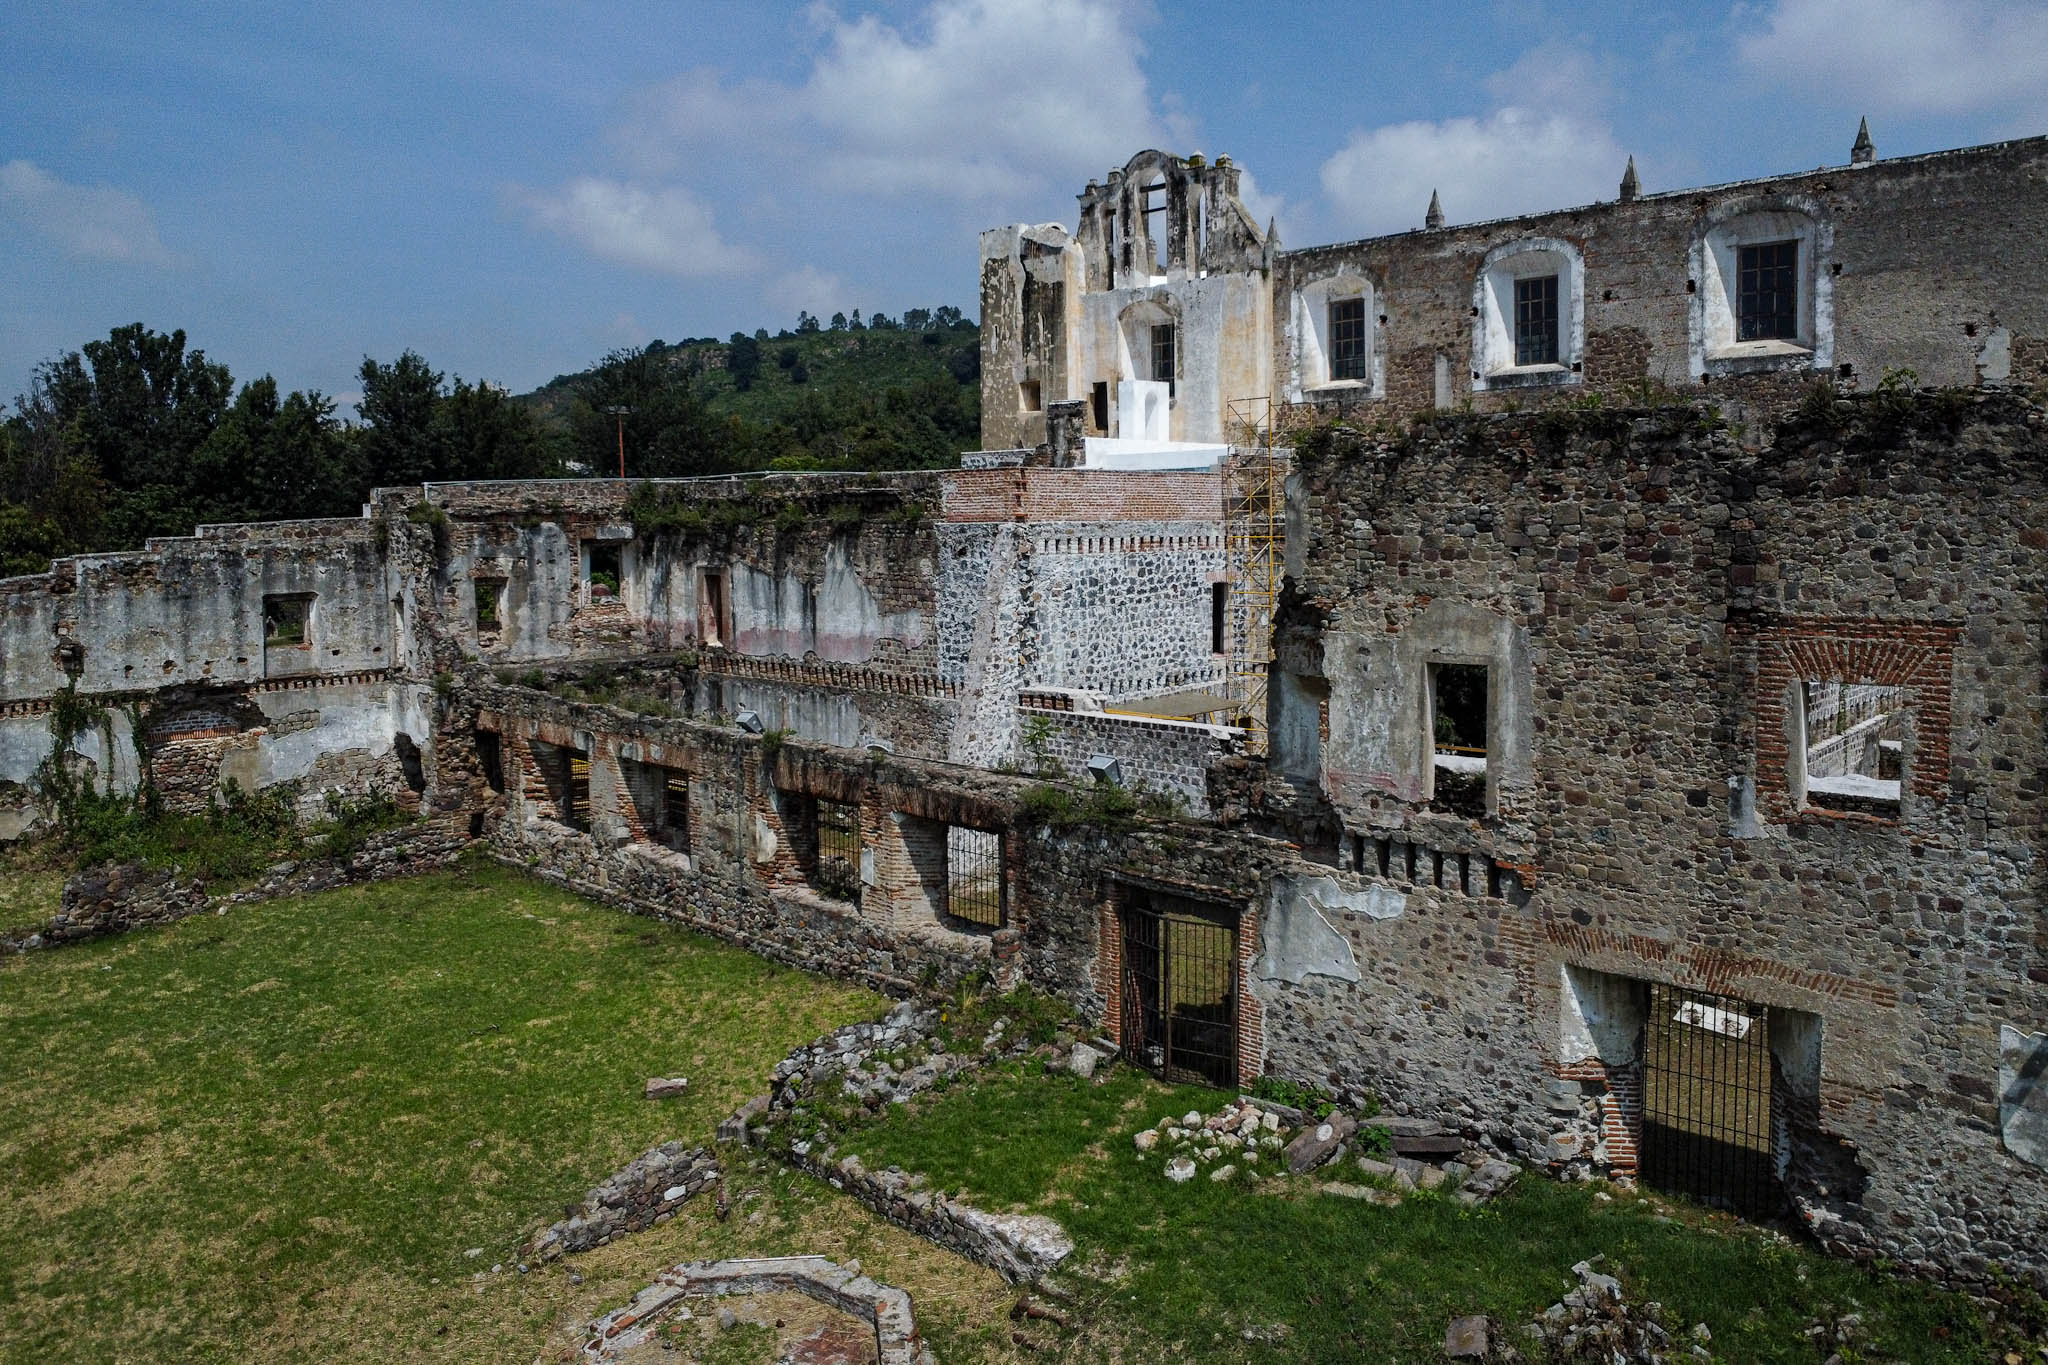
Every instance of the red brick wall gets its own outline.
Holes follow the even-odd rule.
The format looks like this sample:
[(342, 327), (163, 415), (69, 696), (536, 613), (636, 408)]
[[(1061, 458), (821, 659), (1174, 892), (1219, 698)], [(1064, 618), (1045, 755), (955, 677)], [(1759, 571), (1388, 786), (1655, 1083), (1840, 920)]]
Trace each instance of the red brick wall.
[(976, 522), (1222, 520), (1222, 486), (1220, 474), (1185, 471), (1155, 473), (1064, 469), (1016, 468), (952, 472), (945, 476), (944, 520), (957, 523)]

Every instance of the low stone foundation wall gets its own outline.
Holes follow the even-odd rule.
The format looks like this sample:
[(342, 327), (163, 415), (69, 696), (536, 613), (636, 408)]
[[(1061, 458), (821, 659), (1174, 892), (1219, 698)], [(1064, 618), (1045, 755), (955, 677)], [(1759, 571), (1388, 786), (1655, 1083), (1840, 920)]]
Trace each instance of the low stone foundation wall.
[(1031, 1284), (1056, 1268), (1075, 1249), (1071, 1240), (1057, 1222), (1041, 1215), (988, 1213), (924, 1188), (925, 1177), (895, 1169), (869, 1173), (854, 1155), (835, 1160), (815, 1150), (799, 1154), (792, 1148), (777, 1155), (859, 1200), (884, 1218), (966, 1258), (992, 1268), (1013, 1284)]
[(174, 870), (134, 864), (110, 864), (86, 870), (66, 882), (59, 913), (40, 929), (20, 930), (0, 939), (0, 953), (22, 951), (123, 933), (136, 928), (167, 924), (190, 916), (292, 895), (306, 894), (340, 886), (415, 875), (449, 865), (470, 842), (466, 835), (443, 823), (421, 823), (372, 835), (345, 856), (281, 863), (267, 870), (257, 885), (230, 893), (211, 895), (202, 879), (184, 878)]
[(588, 1193), (584, 1201), (568, 1218), (547, 1228), (528, 1243), (528, 1253), (544, 1261), (605, 1245), (616, 1238), (669, 1220), (684, 1201), (721, 1179), (721, 1169), (709, 1150), (703, 1147), (684, 1148), (680, 1142), (673, 1141), (648, 1151)]
[(655, 1322), (684, 1298), (798, 1292), (874, 1327), (879, 1365), (936, 1365), (934, 1357), (917, 1332), (910, 1295), (898, 1288), (882, 1285), (860, 1273), (818, 1256), (685, 1263), (669, 1268), (625, 1306), (593, 1322), (582, 1355), (587, 1362), (609, 1362), (649, 1343)]

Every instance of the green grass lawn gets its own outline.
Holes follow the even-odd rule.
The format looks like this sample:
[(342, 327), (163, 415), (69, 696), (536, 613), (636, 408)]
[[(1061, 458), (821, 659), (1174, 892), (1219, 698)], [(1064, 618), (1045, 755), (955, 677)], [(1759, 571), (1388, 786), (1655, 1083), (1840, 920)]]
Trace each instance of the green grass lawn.
[[(881, 998), (590, 903), (509, 871), (487, 867), (267, 904), (124, 937), (0, 960), (0, 1034), (8, 1043), (0, 1094), (0, 1359), (49, 1361), (305, 1358), (531, 1360), (567, 1298), (468, 1286), (471, 1274), (511, 1260), (517, 1243), (625, 1161), (663, 1139), (708, 1141), (715, 1125), (797, 1043), (887, 1007)], [(688, 1074), (689, 1097), (655, 1104), (639, 1096), (645, 1077)], [(620, 1298), (664, 1263), (649, 1259), (619, 1270)], [(513, 1278), (567, 1290), (566, 1273)]]
[[(1098, 1086), (1015, 1067), (887, 1116), (846, 1143), (871, 1167), (900, 1164), (991, 1208), (1040, 1210), (1074, 1234), (1086, 1313), (1056, 1349), (1073, 1361), (1111, 1358), (1192, 1361), (1438, 1360), (1447, 1321), (1484, 1312), (1512, 1325), (1528, 1322), (1572, 1287), (1571, 1264), (1603, 1252), (1635, 1301), (1659, 1300), (1681, 1327), (1707, 1322), (1717, 1358), (1728, 1361), (1819, 1362), (1802, 1329), (1821, 1317), (1862, 1311), (1886, 1360), (1975, 1361), (1997, 1357), (1968, 1298), (1870, 1273), (1721, 1216), (1616, 1190), (1605, 1203), (1593, 1191), (1526, 1176), (1494, 1204), (1473, 1211), (1442, 1197), (1415, 1194), (1393, 1210), (1313, 1192), (1336, 1171), (1256, 1185), (1166, 1182), (1159, 1157), (1137, 1158), (1130, 1135), (1166, 1115), (1216, 1108), (1218, 1092), (1164, 1085), (1124, 1068)], [(1275, 1322), (1292, 1330), (1278, 1345), (1246, 1341), (1243, 1329)]]

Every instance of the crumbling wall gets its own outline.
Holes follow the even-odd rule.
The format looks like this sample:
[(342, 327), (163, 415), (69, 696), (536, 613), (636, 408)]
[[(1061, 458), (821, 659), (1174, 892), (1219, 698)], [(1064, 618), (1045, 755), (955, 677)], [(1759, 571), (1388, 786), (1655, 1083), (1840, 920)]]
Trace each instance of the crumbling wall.
[[(1546, 1085), (1560, 1079), (1611, 1095), (1629, 1083), (1561, 1046), (1569, 972), (1693, 986), (1817, 1020), (1820, 1068), (1804, 1129), (1783, 1139), (1790, 1191), (1822, 1239), (1838, 1249), (1968, 1273), (1991, 1259), (2043, 1271), (2025, 1231), (2048, 1215), (2048, 1181), (2000, 1143), (1998, 1033), (2048, 1018), (2040, 920), (2041, 866), (2043, 535), (2030, 523), (2042, 489), (2043, 412), (2012, 397), (1937, 393), (1811, 403), (1750, 458), (1709, 409), (1437, 420), (1398, 438), (1339, 433), (1306, 446), (1291, 519), (1308, 540), (1280, 634), (1315, 639), (1331, 717), (1320, 792), (1343, 827), (1334, 877), (1362, 907), (1330, 917), (1362, 975), (1262, 982), (1268, 1055), (1278, 1069), (1374, 1088), (1404, 1104), (1467, 1115), (1531, 1157), (1629, 1172), (1636, 1154), (1601, 1133), (1610, 1112)], [(1798, 805), (1786, 781), (1789, 684), (1811, 672), (1909, 689), (1905, 798), (1890, 818)], [(1425, 679), (1398, 663), (1404, 640), (1470, 650), (1438, 629), (1447, 611), (1481, 622), (1526, 714), (1490, 735), (1493, 799), (1477, 816), (1430, 809), (1419, 774), (1425, 756), (1386, 737), (1427, 724)]]

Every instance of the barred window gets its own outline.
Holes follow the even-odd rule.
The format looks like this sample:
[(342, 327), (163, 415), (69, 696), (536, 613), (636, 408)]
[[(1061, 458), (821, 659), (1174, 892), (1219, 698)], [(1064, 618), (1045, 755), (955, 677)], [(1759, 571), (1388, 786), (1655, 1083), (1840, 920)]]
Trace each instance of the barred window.
[(948, 826), (946, 846), (946, 914), (974, 926), (991, 929), (1001, 928), (1005, 922), (1002, 842), (1000, 833), (961, 826)]
[(1331, 380), (1364, 380), (1367, 376), (1367, 345), (1365, 301), (1361, 296), (1331, 300), (1328, 305), (1329, 371)]
[(1516, 279), (1514, 285), (1516, 366), (1557, 365), (1559, 354), (1559, 276), (1553, 275)]
[(817, 851), (813, 885), (819, 892), (842, 900), (857, 901), (859, 897), (860, 825), (858, 808), (849, 804), (820, 799), (815, 802)]
[(1798, 242), (1794, 240), (1738, 247), (1737, 340), (1741, 342), (1798, 339)]
[(1151, 329), (1151, 376), (1153, 380), (1167, 383), (1170, 396), (1173, 392), (1175, 371), (1175, 329), (1172, 323), (1153, 325)]

